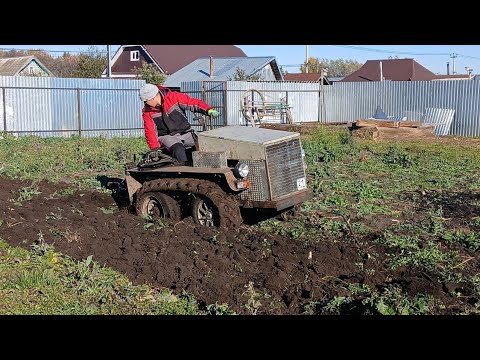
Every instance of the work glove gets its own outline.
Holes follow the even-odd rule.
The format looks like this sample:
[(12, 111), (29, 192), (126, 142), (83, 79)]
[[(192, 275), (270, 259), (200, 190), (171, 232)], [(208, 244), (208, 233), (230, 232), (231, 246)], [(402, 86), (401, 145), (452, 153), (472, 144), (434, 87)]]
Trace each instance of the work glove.
[(220, 115), (220, 113), (216, 110), (212, 108), (213, 109), (209, 109), (208, 111), (208, 115), (212, 117), (216, 117)]

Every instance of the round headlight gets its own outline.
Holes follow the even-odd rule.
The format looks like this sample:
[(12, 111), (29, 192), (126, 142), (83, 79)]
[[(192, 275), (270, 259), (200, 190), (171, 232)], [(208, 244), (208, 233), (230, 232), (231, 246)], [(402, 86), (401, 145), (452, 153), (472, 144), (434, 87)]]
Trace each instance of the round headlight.
[(243, 178), (247, 176), (249, 172), (249, 168), (247, 164), (243, 163), (237, 163), (237, 164), (234, 169), (234, 173), (237, 178)]

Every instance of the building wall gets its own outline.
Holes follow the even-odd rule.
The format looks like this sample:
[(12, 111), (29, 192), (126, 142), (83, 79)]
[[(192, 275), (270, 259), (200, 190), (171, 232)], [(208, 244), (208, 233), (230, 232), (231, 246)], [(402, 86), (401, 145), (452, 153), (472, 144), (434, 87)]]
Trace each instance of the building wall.
[(41, 68), (35, 60), (32, 60), (26, 67), (19, 72), (20, 77), (21, 76), (35, 76), (48, 77), (49, 75), (46, 71)]
[[(144, 62), (148, 63), (152, 63), (149, 56), (145, 52), (141, 46), (133, 46), (131, 47), (125, 47), (120, 55), (116, 61), (112, 66), (111, 70), (113, 75), (117, 73), (123, 74), (128, 73), (134, 74), (133, 69), (134, 67), (141, 68)], [(131, 61), (131, 51), (139, 51), (140, 56), (138, 61)]]
[(265, 81), (274, 81), (276, 80), (275, 75), (270, 64), (268, 64), (261, 70), (262, 78)]

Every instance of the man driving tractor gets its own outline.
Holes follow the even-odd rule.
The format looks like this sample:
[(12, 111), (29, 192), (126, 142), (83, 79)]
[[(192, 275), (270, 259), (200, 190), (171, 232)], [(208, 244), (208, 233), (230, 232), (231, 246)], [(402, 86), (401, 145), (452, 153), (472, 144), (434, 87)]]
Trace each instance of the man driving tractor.
[(186, 113), (187, 110), (192, 112), (214, 117), (218, 116), (219, 112), (209, 105), (199, 99), (191, 97), (183, 93), (171, 91), (167, 88), (147, 83), (139, 90), (140, 99), (145, 103), (142, 112), (146, 140), (150, 150), (157, 150), (163, 147), (176, 159), (179, 165), (183, 165), (189, 162), (185, 148), (194, 148), (196, 144), (196, 135), (189, 122)]

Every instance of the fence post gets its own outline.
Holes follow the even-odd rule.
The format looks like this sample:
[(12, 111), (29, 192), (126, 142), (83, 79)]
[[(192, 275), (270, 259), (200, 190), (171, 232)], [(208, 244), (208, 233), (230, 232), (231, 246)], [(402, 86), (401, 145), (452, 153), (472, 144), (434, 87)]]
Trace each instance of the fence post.
[(319, 84), (318, 99), (318, 111), (317, 122), (319, 123), (321, 122), (322, 114), (323, 110), (321, 104), (321, 84)]
[(326, 114), (325, 95), (325, 91), (324, 88), (323, 79), (322, 80), (321, 86), (322, 100), (322, 121), (323, 123), (327, 123)]
[[(291, 106), (289, 105), (288, 90), (284, 93), (286, 93), (285, 100), (287, 108), (287, 112), (288, 110), (288, 106)], [(284, 123), (288, 123), (288, 120), (287, 121)], [(288, 117), (286, 118), (288, 119)]]
[(2, 89), (2, 93), (3, 111), (3, 122), (4, 132), (8, 131), (7, 130), (7, 126), (6, 103), (6, 96), (5, 92), (6, 90), (3, 86)]
[(227, 111), (228, 107), (228, 91), (227, 86), (228, 88), (228, 84), (225, 80), (224, 85), (224, 89), (223, 96), (224, 96), (223, 100), (224, 112), (223, 110), (224, 122), (224, 126), (227, 126), (228, 124), (228, 115)]
[(77, 111), (78, 117), (77, 115), (78, 125), (78, 131), (80, 138), (82, 135), (82, 133), (81, 128), (82, 130), (81, 124), (82, 126), (81, 119), (81, 112), (80, 95), (80, 89), (78, 88), (76, 89), (77, 99)]

